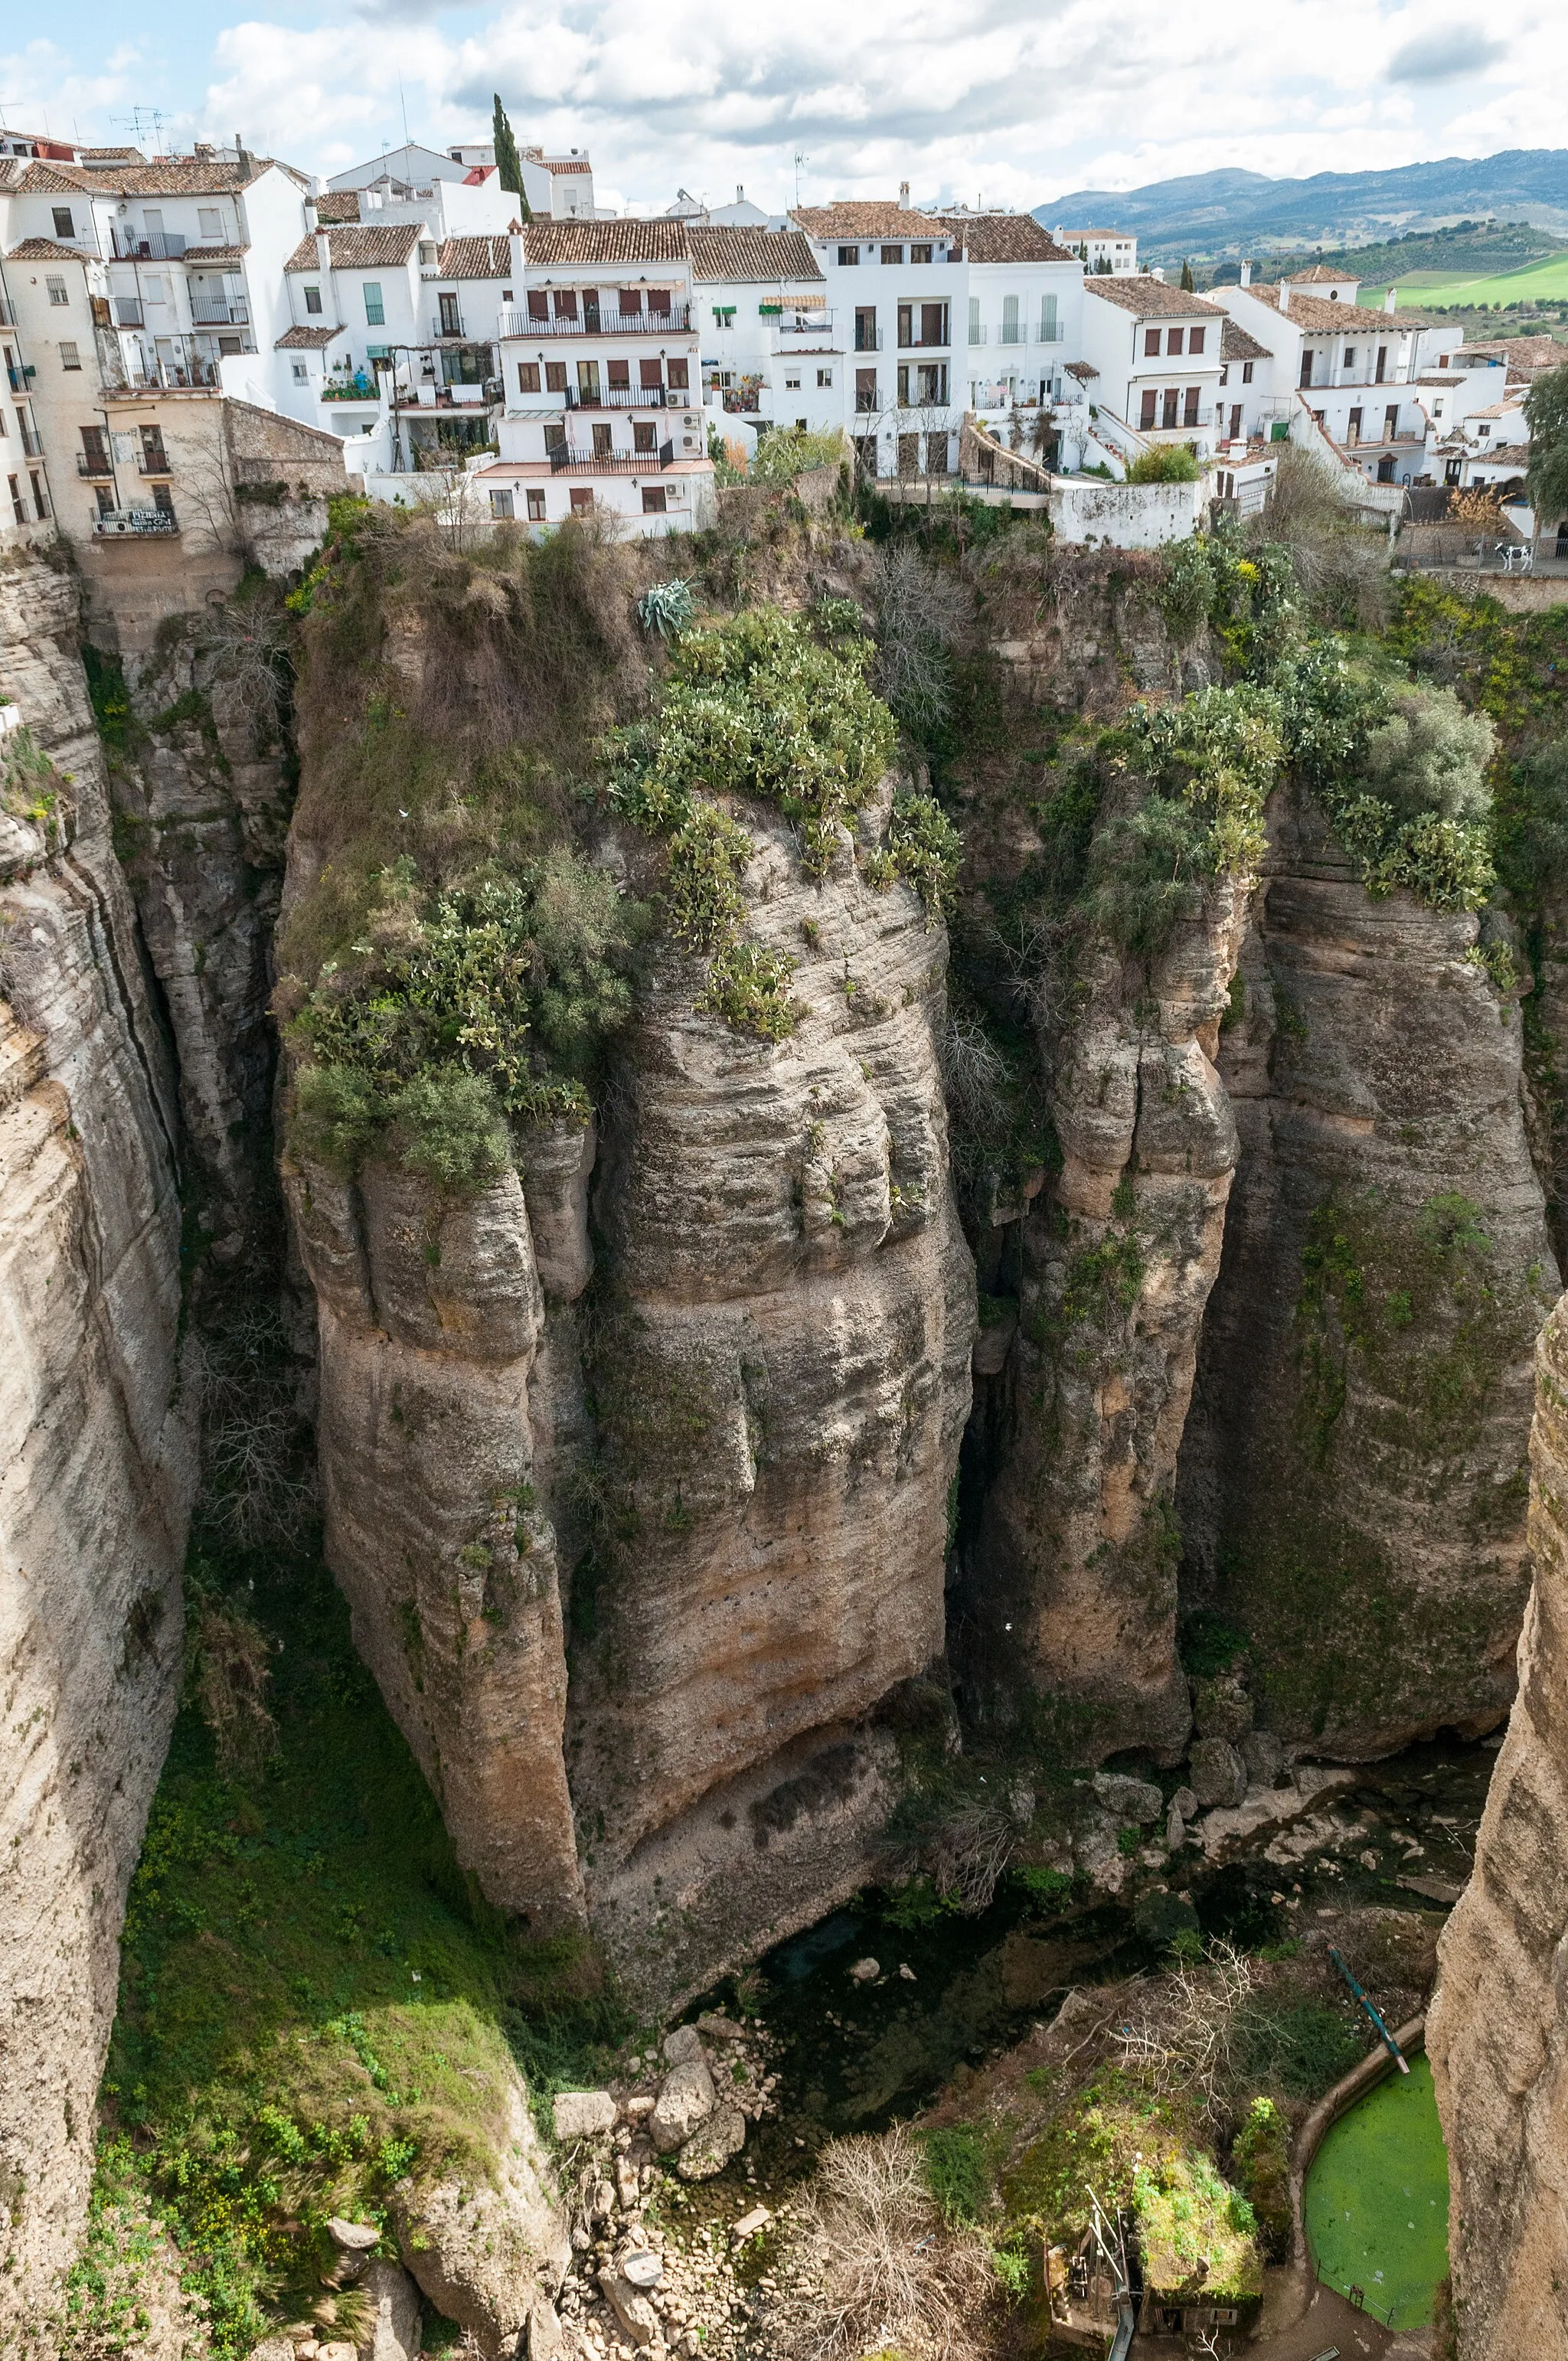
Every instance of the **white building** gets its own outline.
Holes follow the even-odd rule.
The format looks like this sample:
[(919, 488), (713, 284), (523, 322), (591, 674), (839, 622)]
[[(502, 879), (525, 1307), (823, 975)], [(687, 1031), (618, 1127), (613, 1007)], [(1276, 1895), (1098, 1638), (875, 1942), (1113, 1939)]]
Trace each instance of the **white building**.
[(700, 337), (702, 395), (721, 432), (726, 416), (760, 427), (780, 424), (817, 433), (839, 431), (846, 423), (847, 389), (845, 336), (828, 301), (825, 277), (807, 237), (798, 229), (713, 224), (713, 220), (685, 224), (693, 267), (693, 295)]
[(499, 423), (499, 456), (477, 472), (495, 514), (539, 525), (557, 523), (574, 512), (609, 511), (643, 533), (688, 531), (712, 521), (714, 468), (707, 455), (700, 383), (701, 338), (695, 313), (691, 235), (680, 221), (533, 221), (518, 240), (522, 280), (518, 304), (501, 313), (499, 344), (507, 406)]
[(1281, 426), (1280, 439), (1288, 439), (1290, 397), (1277, 390), (1273, 352), (1227, 314), (1221, 327), (1221, 371), (1216, 392), (1216, 440), (1222, 446), (1270, 438), (1275, 424)]
[(1277, 284), (1254, 284), (1249, 265), (1244, 264), (1241, 285), (1215, 288), (1214, 298), (1245, 332), (1272, 350), (1274, 388), (1281, 401), (1293, 394), (1298, 411), (1306, 411), (1350, 463), (1377, 483), (1409, 483), (1423, 471), (1427, 416), (1412, 392), (1430, 340), (1457, 349), (1464, 332), (1402, 319), (1393, 308), (1376, 310), (1358, 304), (1359, 281), (1321, 265)]
[(1136, 237), (1111, 228), (1070, 229), (1058, 225), (1053, 234), (1055, 244), (1078, 255), (1089, 272), (1115, 275), (1133, 275), (1138, 270)]
[(1081, 260), (1053, 241), (1029, 214), (977, 214), (939, 216), (961, 242), (965, 273), (961, 356), (968, 406), (981, 419), (1001, 420), (1015, 410), (1043, 412), (1062, 399), (1064, 363), (1081, 353), (1084, 273)]
[(1222, 375), (1226, 368), (1223, 353), (1223, 312), (1213, 302), (1149, 276), (1115, 277), (1090, 274), (1083, 280), (1082, 356), (1098, 372), (1091, 397), (1098, 410), (1146, 441), (1190, 444), (1200, 458), (1212, 455), (1222, 431), (1217, 413)]

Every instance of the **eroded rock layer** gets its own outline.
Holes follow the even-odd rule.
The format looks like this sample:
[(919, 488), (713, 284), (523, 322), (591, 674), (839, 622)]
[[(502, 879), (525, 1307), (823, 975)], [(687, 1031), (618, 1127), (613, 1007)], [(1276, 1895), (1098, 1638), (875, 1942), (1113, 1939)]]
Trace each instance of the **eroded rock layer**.
[(0, 822), (0, 1709), (7, 1751), (0, 1827), (0, 2336), (75, 2248), (93, 2167), (97, 2084), (115, 2006), (120, 1920), (181, 1686), (180, 1570), (192, 1477), (187, 1401), (179, 1385), (180, 1246), (172, 1075), (144, 983), (130, 902), (111, 847), (104, 775), (77, 651), (76, 590), (70, 574), (30, 563), (0, 571), (0, 633), (6, 688), (54, 774), (21, 782)]
[(1462, 2361), (1507, 2361), (1525, 2352), (1556, 2361), (1568, 2350), (1568, 1300), (1549, 1319), (1538, 1348), (1530, 1533), (1535, 1576), (1519, 1653), (1519, 1691), (1481, 1822), (1473, 1878), (1441, 1938), (1439, 1987), (1426, 2031), (1450, 2161), (1454, 2310)]
[(1269, 809), (1270, 858), (1217, 1060), (1242, 1141), (1219, 1278), (1206, 1320), (1179, 1493), (1189, 1607), (1211, 1609), (1248, 1642), (1264, 1720), (1284, 1738), (1351, 1758), (1391, 1752), (1415, 1733), (1445, 1723), (1485, 1729), (1507, 1708), (1528, 1576), (1524, 1521), (1531, 1345), (1559, 1283), (1521, 1111), (1519, 1018), (1474, 957), (1475, 919), (1431, 910), (1401, 894), (1370, 900), (1314, 814), (1278, 795)]

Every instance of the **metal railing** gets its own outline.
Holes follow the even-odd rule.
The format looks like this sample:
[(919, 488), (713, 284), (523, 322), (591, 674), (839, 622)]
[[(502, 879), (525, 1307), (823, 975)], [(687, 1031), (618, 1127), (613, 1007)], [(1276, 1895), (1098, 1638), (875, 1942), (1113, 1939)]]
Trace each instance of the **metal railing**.
[(173, 535), (181, 530), (172, 509), (131, 509), (102, 512), (94, 519), (93, 533), (100, 537)]
[(834, 313), (828, 310), (810, 317), (787, 320), (781, 317), (775, 323), (780, 335), (819, 335), (831, 330)]
[(465, 335), (460, 314), (451, 325), (439, 314), (432, 320), (432, 334), (437, 339), (463, 339)]
[(145, 324), (141, 303), (138, 298), (115, 297), (114, 301), (115, 318), (115, 324), (120, 328), (141, 329)]
[(155, 456), (144, 450), (137, 456), (137, 472), (144, 477), (168, 477), (173, 472), (163, 451), (159, 449)]
[(12, 393), (26, 393), (29, 389), (29, 381), (36, 377), (36, 364), (7, 364), (6, 375)]
[(970, 346), (984, 346), (988, 341), (988, 330), (983, 324), (971, 324), (969, 329), (967, 341)]
[(208, 301), (203, 302), (192, 293), (191, 311), (193, 326), (249, 325), (250, 322), (247, 302), (242, 300), (231, 302)]
[(553, 447), (548, 454), (553, 474), (577, 472), (595, 474), (618, 473), (642, 473), (664, 470), (674, 459), (673, 440), (667, 440), (655, 450), (629, 453), (620, 449), (605, 453), (586, 453), (564, 444)]
[(855, 332), (854, 350), (858, 352), (881, 351), (884, 346), (884, 334), (880, 328), (862, 327), (858, 322)]
[(593, 319), (564, 318), (540, 319), (516, 308), (502, 308), (499, 314), (497, 333), (500, 338), (523, 340), (561, 336), (609, 335), (656, 335), (689, 330), (691, 308), (690, 302), (673, 303), (668, 312), (651, 311), (630, 313), (605, 311)]
[(36, 429), (29, 426), (18, 417), (18, 423), (23, 453), (29, 459), (43, 457), (43, 444)]
[(16, 328), (17, 324), (16, 315), (14, 304), (4, 297), (0, 297), (0, 327)]
[(112, 259), (179, 259), (184, 257), (189, 241), (183, 234), (161, 232), (137, 233), (134, 229), (117, 225), (111, 225)]
[(90, 479), (113, 478), (113, 468), (107, 454), (96, 458), (84, 452), (77, 454), (76, 460), (77, 472), (80, 477)]
[(609, 409), (624, 411), (689, 406), (690, 394), (677, 390), (674, 392), (663, 386), (654, 388), (629, 389), (612, 388), (592, 392), (568, 388), (564, 394), (565, 407), (568, 410)]
[(896, 349), (901, 353), (926, 350), (939, 350), (946, 352), (951, 349), (950, 339), (944, 337), (931, 339), (916, 336), (911, 336), (908, 340), (900, 339)]

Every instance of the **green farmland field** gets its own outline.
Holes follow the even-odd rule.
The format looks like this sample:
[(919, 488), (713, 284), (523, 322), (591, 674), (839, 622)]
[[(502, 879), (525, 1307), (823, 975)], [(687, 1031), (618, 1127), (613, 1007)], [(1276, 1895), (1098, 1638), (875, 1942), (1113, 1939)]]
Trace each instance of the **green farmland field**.
[[(1448, 306), (1511, 305), (1530, 302), (1568, 303), (1568, 250), (1509, 272), (1485, 276), (1458, 277), (1434, 270), (1408, 272), (1395, 283), (1401, 306), (1443, 305)], [(1358, 299), (1364, 305), (1381, 306), (1386, 288), (1364, 287)]]

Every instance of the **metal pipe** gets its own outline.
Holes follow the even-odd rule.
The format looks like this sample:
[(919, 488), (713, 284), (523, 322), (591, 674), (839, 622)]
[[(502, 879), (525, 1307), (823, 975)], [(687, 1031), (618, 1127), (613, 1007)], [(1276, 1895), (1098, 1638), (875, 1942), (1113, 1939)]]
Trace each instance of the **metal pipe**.
[(1409, 2068), (1398, 2044), (1376, 2008), (1352, 1973), (1339, 1951), (1331, 1946), (1330, 1957), (1355, 1996), (1368, 2014), (1384, 2043), (1402, 2073), (1409, 2075)]

